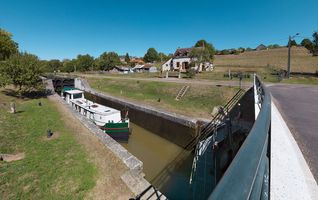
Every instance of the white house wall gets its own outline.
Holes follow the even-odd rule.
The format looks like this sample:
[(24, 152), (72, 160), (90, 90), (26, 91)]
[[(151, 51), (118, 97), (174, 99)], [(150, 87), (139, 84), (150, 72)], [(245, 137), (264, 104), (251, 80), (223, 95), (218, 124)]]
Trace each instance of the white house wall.
[(173, 59), (170, 59), (162, 65), (162, 71), (170, 71), (171, 70), (170, 63), (171, 65), (171, 60)]
[[(191, 61), (191, 58), (186, 58), (188, 57), (184, 58), (174, 58), (173, 61), (173, 69), (175, 70), (179, 70), (179, 68), (180, 67), (182, 67), (182, 63), (187, 62), (188, 64), (189, 65)], [(177, 62), (179, 62), (179, 67), (178, 66), (177, 68)]]
[[(170, 59), (162, 65), (162, 71), (169, 71), (174, 70), (179, 71), (180, 69), (178, 68), (181, 67), (182, 67), (182, 63), (187, 62), (189, 66), (191, 62), (192, 61), (194, 60), (188, 57), (183, 57), (185, 58), (176, 58)], [(212, 71), (213, 69), (213, 64), (207, 62), (198, 66), (196, 63), (195, 67), (193, 67), (196, 71), (200, 71), (200, 72), (204, 70), (208, 71)], [(179, 62), (179, 67), (178, 66), (177, 68), (177, 62)], [(180, 71), (185, 71), (185, 69), (184, 69)], [(172, 70), (171, 67), (171, 62), (172, 64)], [(204, 64), (204, 68), (203, 66)]]

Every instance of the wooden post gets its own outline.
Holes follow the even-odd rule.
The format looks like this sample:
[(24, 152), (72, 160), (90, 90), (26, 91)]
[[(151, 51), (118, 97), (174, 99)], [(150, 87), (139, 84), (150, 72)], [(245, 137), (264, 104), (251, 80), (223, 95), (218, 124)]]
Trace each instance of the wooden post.
[(15, 112), (16, 114), (16, 107), (15, 102), (11, 102), (10, 105), (10, 112), (14, 114)]

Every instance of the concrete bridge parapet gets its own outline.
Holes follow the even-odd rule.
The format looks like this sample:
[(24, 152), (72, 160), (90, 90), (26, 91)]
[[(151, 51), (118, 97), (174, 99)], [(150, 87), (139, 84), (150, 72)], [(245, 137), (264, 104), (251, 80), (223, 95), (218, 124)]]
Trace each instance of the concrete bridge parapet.
[(308, 165), (305, 160), (303, 155), (284, 120), (282, 117), (275, 104), (272, 102), (271, 122), (272, 120), (271, 128), (271, 153), (270, 157), (271, 163), (270, 178), (271, 176), (270, 189), (270, 198), (275, 200), (292, 199), (314, 200), (318, 198), (318, 187), (313, 175), (310, 170)]

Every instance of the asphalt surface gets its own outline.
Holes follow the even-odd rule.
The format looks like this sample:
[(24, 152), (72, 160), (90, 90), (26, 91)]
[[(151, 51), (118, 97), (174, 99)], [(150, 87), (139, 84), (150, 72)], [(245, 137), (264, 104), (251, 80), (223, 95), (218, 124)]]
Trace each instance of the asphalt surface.
[(318, 86), (298, 85), (276, 84), (278, 85), (268, 85), (269, 91), (271, 92), (274, 101), (292, 133), (305, 158), (317, 183), (318, 181)]

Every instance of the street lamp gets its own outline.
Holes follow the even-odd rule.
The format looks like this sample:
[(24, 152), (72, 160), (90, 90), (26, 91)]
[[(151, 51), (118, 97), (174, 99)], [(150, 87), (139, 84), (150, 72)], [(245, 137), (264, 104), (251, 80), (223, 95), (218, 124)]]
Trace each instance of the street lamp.
[(288, 66), (287, 73), (287, 78), (290, 78), (290, 73), (291, 59), (291, 40), (295, 38), (295, 37), (299, 35), (299, 33), (297, 33), (293, 36), (289, 36), (288, 45), (288, 64), (287, 68)]

